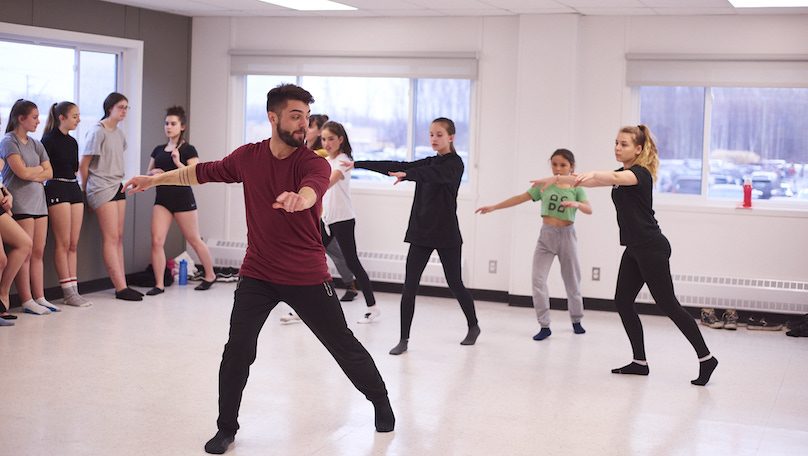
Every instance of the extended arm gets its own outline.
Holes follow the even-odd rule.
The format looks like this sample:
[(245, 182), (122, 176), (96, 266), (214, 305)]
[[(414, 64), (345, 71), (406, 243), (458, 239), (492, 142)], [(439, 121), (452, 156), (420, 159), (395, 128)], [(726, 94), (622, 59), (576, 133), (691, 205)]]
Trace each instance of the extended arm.
[(129, 191), (129, 193), (135, 193), (144, 191), (152, 187), (162, 185), (167, 185), (190, 186), (199, 184), (196, 174), (196, 163), (182, 168), (149, 176), (135, 176), (127, 182), (124, 187), (124, 191)]
[(484, 214), (492, 212), (496, 210), (502, 209), (509, 208), (528, 201), (533, 200), (529, 193), (526, 192), (521, 194), (513, 196), (494, 205), (480, 207), (474, 212)]

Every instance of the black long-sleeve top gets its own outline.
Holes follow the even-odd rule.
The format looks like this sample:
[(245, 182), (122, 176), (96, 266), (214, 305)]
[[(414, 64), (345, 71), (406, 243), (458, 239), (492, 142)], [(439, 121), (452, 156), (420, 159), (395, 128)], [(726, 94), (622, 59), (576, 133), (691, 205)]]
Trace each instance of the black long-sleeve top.
[(405, 242), (421, 246), (437, 248), (460, 246), (462, 242), (457, 216), (457, 195), (464, 169), (463, 161), (455, 152), (442, 155), (438, 155), (411, 162), (383, 161), (355, 161), (354, 167), (373, 171), (384, 174), (403, 171), (407, 175), (402, 179), (416, 182), (414, 197)]
[(76, 179), (76, 173), (79, 167), (78, 160), (78, 143), (72, 136), (64, 134), (59, 129), (56, 129), (43, 135), (41, 141), (47, 152), (52, 168), (54, 178), (71, 179)]

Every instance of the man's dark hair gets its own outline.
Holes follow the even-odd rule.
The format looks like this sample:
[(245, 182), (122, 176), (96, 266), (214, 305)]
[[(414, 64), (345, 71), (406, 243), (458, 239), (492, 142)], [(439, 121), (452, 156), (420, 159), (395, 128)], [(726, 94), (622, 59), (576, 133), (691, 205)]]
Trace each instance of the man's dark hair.
[(285, 108), (288, 100), (297, 100), (310, 105), (314, 103), (314, 98), (308, 91), (294, 84), (282, 84), (270, 90), (267, 94), (267, 112), (273, 112), (279, 115), (281, 111)]

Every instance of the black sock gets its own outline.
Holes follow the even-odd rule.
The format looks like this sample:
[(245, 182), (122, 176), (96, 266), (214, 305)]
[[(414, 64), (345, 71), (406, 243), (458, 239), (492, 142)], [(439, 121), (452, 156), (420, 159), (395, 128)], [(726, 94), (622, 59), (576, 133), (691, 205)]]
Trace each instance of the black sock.
[(700, 362), (699, 369), (699, 377), (691, 381), (691, 384), (696, 385), (702, 386), (706, 385), (709, 381), (712, 374), (718, 364), (718, 360), (714, 356), (706, 360)]
[(389, 351), (389, 354), (394, 355), (399, 355), (407, 351), (408, 347), (408, 339), (401, 339), (398, 344)]
[(212, 438), (206, 443), (204, 448), (207, 453), (214, 454), (222, 454), (226, 452), (229, 446), (234, 440), (235, 433), (219, 430), (213, 438)]
[(649, 367), (646, 365), (642, 365), (632, 361), (631, 363), (625, 366), (618, 368), (612, 369), (611, 372), (617, 374), (622, 374), (645, 375), (649, 375)]
[(146, 295), (151, 296), (157, 295), (163, 293), (165, 290), (162, 288), (157, 287), (153, 287), (153, 288), (149, 290), (146, 294)]
[(474, 345), (481, 331), (479, 325), (475, 325), (468, 328), (468, 332), (464, 339), (459, 343), (462, 345)]
[(115, 292), (116, 299), (126, 300), (131, 301), (142, 301), (143, 297), (143, 294), (136, 291), (128, 287)]
[(198, 290), (202, 291), (207, 290), (214, 284), (215, 280), (211, 281), (207, 281), (203, 279), (201, 283), (194, 288), (194, 290)]
[(377, 432), (390, 432), (394, 430), (395, 424), (395, 417), (388, 398), (386, 396), (384, 399), (373, 403), (375, 414), (375, 427)]

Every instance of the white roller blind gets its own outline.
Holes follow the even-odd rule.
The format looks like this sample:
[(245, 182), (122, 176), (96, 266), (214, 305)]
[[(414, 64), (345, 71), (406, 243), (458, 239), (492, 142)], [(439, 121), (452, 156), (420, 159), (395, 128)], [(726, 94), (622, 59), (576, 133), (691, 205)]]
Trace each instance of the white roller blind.
[(757, 87), (780, 87), (795, 88), (808, 87), (808, 56), (670, 56), (627, 54), (627, 80), (628, 86), (674, 86)]
[(405, 56), (400, 57), (394, 56), (299, 56), (259, 54), (248, 51), (231, 51), (231, 73), (237, 75), (256, 74), (274, 75), (381, 77), (432, 78), (463, 79), (477, 79), (477, 58), (472, 55), (447, 55), (419, 57)]

